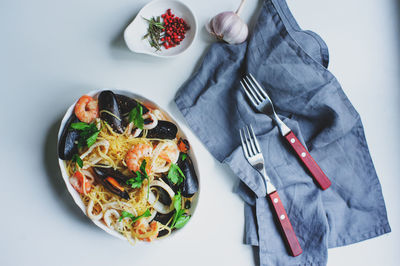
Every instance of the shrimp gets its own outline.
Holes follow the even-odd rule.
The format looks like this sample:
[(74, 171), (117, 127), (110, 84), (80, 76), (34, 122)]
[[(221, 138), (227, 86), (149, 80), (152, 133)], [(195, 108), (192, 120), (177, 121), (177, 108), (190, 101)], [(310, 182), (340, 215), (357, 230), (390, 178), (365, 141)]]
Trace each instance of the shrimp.
[(87, 95), (83, 95), (78, 101), (75, 106), (75, 114), (80, 121), (87, 123), (91, 123), (95, 119), (99, 117), (99, 114), (98, 101)]
[(152, 221), (149, 225), (145, 218), (142, 218), (135, 222), (134, 226), (134, 230), (136, 234), (138, 239), (143, 240), (149, 242), (157, 238), (158, 234), (159, 226), (158, 222), (154, 221)]
[(179, 157), (179, 154), (180, 152), (176, 143), (172, 142), (167, 142), (163, 147), (158, 157), (168, 162), (175, 163), (176, 163)]
[(177, 144), (174, 142), (171, 141), (167, 142), (160, 142), (156, 147), (154, 150), (153, 154), (152, 167), (153, 172), (158, 173), (162, 173), (168, 171), (170, 168), (171, 164), (175, 164), (178, 160), (180, 151), (179, 150)]
[[(153, 147), (151, 146), (152, 145), (139, 143), (140, 144), (133, 145), (131, 149), (128, 152), (125, 158), (125, 161), (127, 166), (130, 170), (135, 172), (140, 170), (140, 167), (142, 162), (145, 157), (150, 157), (153, 151)], [(150, 171), (151, 165), (147, 165), (146, 168), (146, 172), (149, 173)]]
[(81, 194), (85, 194), (91, 191), (91, 184), (90, 180), (88, 180), (82, 172), (77, 171), (77, 172), (73, 173), (75, 174), (69, 178), (70, 183), (75, 190)]

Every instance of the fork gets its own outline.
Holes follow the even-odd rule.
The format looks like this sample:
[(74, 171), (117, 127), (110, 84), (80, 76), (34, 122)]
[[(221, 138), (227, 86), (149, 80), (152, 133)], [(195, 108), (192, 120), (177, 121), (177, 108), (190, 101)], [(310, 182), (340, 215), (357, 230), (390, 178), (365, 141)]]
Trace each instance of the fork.
[(294, 150), (299, 158), (303, 163), (309, 171), (315, 180), (322, 190), (329, 188), (331, 184), (331, 182), (304, 146), (298, 139), (288, 126), (280, 119), (276, 113), (272, 102), (264, 88), (263, 88), (251, 74), (244, 76), (240, 82), (241, 85), (248, 98), (252, 104), (259, 112), (267, 115), (277, 124), (280, 131), (281, 135), (285, 137), (289, 144)]
[(239, 131), (240, 135), (243, 152), (245, 157), (252, 167), (256, 169), (263, 177), (264, 182), (266, 187), (267, 196), (270, 202), (273, 207), (274, 214), (277, 221), (278, 221), (285, 240), (292, 256), (297, 256), (301, 254), (302, 250), (287, 214), (276, 189), (272, 183), (266, 172), (264, 158), (260, 147), (251, 125), (250, 126), (250, 131), (248, 126)]

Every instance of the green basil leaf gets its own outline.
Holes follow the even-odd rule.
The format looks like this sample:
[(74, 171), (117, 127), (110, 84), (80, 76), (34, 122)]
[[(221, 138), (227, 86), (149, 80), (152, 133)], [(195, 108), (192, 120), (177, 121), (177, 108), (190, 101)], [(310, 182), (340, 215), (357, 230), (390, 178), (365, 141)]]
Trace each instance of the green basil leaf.
[(83, 162), (79, 156), (78, 154), (74, 154), (71, 160), (74, 162), (75, 162), (79, 165), (78, 166), (82, 168), (83, 166)]
[(137, 106), (130, 111), (129, 116), (129, 121), (134, 123), (137, 128), (143, 129), (144, 124), (143, 115), (143, 108), (139, 103)]
[(146, 160), (143, 160), (140, 167), (140, 170), (144, 177), (144, 178), (148, 178), (148, 176), (146, 170), (146, 164), (147, 164)]
[(168, 173), (168, 179), (170, 179), (172, 183), (177, 184), (179, 184), (183, 182), (183, 180), (185, 177), (183, 173), (179, 167), (179, 166), (175, 164), (171, 164), (171, 166)]
[(183, 161), (187, 158), (187, 154), (183, 153), (181, 157), (182, 162)]
[(70, 128), (73, 129), (80, 130), (84, 130), (90, 128), (90, 125), (84, 122), (78, 122), (76, 123), (71, 123)]
[(101, 131), (96, 131), (98, 132), (93, 133), (90, 137), (86, 139), (87, 146), (89, 147), (93, 145), (96, 141), (99, 133)]
[(171, 225), (172, 229), (174, 227), (175, 223), (179, 216), (181, 208), (181, 193), (179, 190), (178, 192), (173, 198), (173, 204), (175, 211), (173, 219)]
[(149, 209), (148, 208), (142, 216), (143, 217), (150, 217), (151, 215), (151, 213)]
[(142, 181), (140, 178), (139, 180), (136, 178), (131, 178), (127, 180), (126, 183), (126, 184), (131, 186), (133, 188), (140, 188), (142, 185)]
[(141, 218), (146, 217), (150, 217), (151, 215), (150, 211), (149, 210), (148, 208), (143, 214), (133, 219), (132, 218), (132, 222), (135, 222)]
[(142, 173), (139, 171), (137, 171), (135, 172), (137, 177), (135, 178), (139, 180), (140, 180), (144, 179), (142, 177)]
[(189, 215), (182, 215), (178, 217), (174, 226), (175, 228), (179, 229), (185, 226), (188, 221), (189, 221), (190, 217)]
[(132, 188), (140, 188), (142, 185), (143, 180), (140, 172), (138, 171), (136, 171), (136, 174), (137, 176), (133, 178), (131, 178), (128, 180), (126, 182), (127, 185), (131, 185)]
[(179, 211), (181, 208), (181, 193), (179, 190), (177, 194), (176, 193), (173, 199), (173, 205), (176, 211), (176, 212), (180, 212)]
[(120, 218), (119, 216), (119, 221), (122, 221), (122, 219), (127, 218), (129, 218), (134, 219), (135, 217), (132, 213), (124, 211), (122, 211)]

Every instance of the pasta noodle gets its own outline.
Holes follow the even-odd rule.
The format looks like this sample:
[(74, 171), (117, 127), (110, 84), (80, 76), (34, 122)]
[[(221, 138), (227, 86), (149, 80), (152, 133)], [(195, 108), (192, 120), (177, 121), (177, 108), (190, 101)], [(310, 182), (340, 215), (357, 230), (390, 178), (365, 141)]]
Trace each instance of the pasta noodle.
[[(59, 144), (59, 157), (63, 160), (71, 185), (79, 194), (86, 208), (87, 216), (93, 220), (101, 222), (110, 229), (118, 232), (126, 238), (130, 244), (134, 244), (138, 241), (151, 241), (157, 238), (167, 237), (172, 231), (185, 225), (190, 217), (189, 211), (192, 198), (198, 188), (198, 181), (191, 161), (187, 153), (190, 147), (188, 142), (177, 135), (178, 130), (175, 124), (167, 120), (165, 115), (159, 109), (150, 109), (133, 99), (122, 95), (115, 94), (111, 91), (101, 91), (96, 99), (86, 95), (82, 96), (75, 105), (74, 111), (63, 130)], [(128, 115), (134, 118), (129, 122)], [(184, 182), (189, 177), (191, 182)]]
[[(103, 121), (97, 120), (101, 126), (101, 130), (96, 141), (106, 141), (110, 144), (106, 153), (103, 146), (97, 146), (86, 156), (82, 159), (83, 163), (83, 168), (87, 167), (89, 172), (92, 166), (103, 167), (107, 166), (119, 171), (124, 174), (131, 175), (126, 166), (125, 159), (127, 153), (132, 146), (140, 143), (152, 145), (156, 143), (167, 142), (172, 142), (176, 143), (176, 140), (155, 139), (139, 138), (135, 138), (126, 131), (122, 134), (115, 133), (109, 125)], [(160, 176), (157, 174), (149, 174), (149, 180), (144, 180), (142, 186), (137, 189), (128, 189), (129, 200), (123, 199), (107, 190), (100, 184), (93, 185), (91, 191), (85, 194), (81, 194), (82, 200), (87, 207), (91, 199), (94, 203), (94, 207), (96, 214), (103, 213), (107, 210), (104, 206), (117, 202), (121, 211), (125, 211), (139, 215), (143, 215), (146, 210), (152, 208), (154, 204), (158, 199), (151, 205), (147, 200), (147, 191), (148, 183)], [(127, 219), (122, 219), (122, 226), (118, 227), (118, 220), (113, 221), (114, 229), (126, 237), (131, 244), (136, 244), (138, 236), (141, 239), (149, 238), (160, 231), (165, 230), (169, 232), (161, 237), (163, 238), (167, 236), (172, 232), (169, 226), (160, 224), (157, 232), (146, 232), (139, 235), (137, 231), (134, 227), (134, 223)], [(76, 164), (72, 161), (67, 161), (66, 166), (68, 175), (72, 176), (76, 170)], [(165, 160), (157, 158), (149, 158), (149, 162), (155, 161), (156, 166), (161, 164), (165, 164)], [(93, 158), (100, 159), (93, 165)], [(88, 149), (82, 151), (82, 154), (88, 151)], [(145, 135), (147, 130), (143, 130)], [(171, 218), (167, 224), (171, 223)]]

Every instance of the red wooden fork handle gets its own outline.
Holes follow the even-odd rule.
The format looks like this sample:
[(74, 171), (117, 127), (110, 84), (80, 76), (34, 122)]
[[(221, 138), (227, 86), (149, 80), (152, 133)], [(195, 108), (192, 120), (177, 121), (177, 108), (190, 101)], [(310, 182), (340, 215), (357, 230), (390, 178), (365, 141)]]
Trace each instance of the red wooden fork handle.
[(276, 215), (279, 222), (280, 227), (282, 231), (286, 242), (290, 250), (292, 256), (297, 256), (301, 254), (302, 253), (302, 249), (299, 243), (290, 221), (279, 196), (277, 191), (274, 192), (268, 195), (268, 196), (274, 209)]
[(284, 136), (288, 142), (293, 148), (301, 160), (308, 169), (314, 178), (314, 180), (318, 183), (322, 190), (324, 190), (330, 187), (331, 183), (331, 182), (318, 165), (315, 161), (310, 154), (298, 139), (292, 131), (289, 131), (291, 132)]

